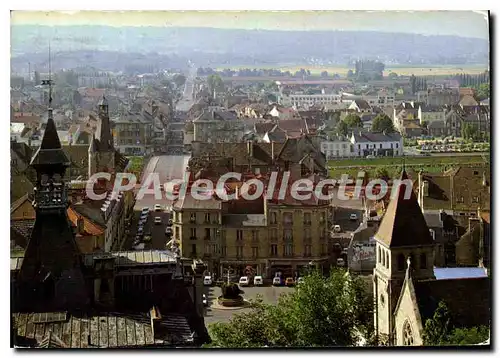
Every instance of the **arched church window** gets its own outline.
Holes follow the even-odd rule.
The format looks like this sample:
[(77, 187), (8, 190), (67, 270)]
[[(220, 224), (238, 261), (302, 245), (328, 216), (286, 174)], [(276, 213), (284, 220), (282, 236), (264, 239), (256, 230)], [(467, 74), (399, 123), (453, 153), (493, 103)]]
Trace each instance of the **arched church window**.
[(413, 336), (413, 332), (409, 321), (406, 321), (403, 327), (403, 345), (406, 346), (412, 346), (414, 342)]
[(389, 268), (389, 255), (388, 251), (385, 252), (386, 260), (386, 267)]
[(382, 256), (381, 249), (382, 248), (378, 247), (378, 263), (382, 263)]
[(384, 253), (384, 251), (382, 251), (382, 263), (385, 268), (386, 266), (386, 257)]
[(403, 254), (399, 254), (397, 258), (397, 263), (398, 271), (403, 271), (405, 268), (405, 258)]
[(427, 267), (427, 257), (425, 253), (422, 253), (420, 256), (420, 268), (422, 269), (426, 269)]

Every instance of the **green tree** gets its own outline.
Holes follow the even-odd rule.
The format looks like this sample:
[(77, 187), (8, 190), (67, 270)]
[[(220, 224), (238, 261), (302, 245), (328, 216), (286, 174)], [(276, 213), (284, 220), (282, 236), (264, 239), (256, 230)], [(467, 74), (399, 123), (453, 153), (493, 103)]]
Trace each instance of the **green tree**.
[(489, 82), (487, 83), (483, 83), (478, 86), (477, 95), (480, 100), (484, 100), (485, 99), (490, 98), (490, 84)]
[(385, 131), (389, 133), (390, 133), (394, 132), (394, 128), (393, 121), (385, 114), (378, 114), (374, 119), (372, 123), (372, 131), (375, 132), (380, 132)]
[(177, 74), (173, 77), (173, 81), (176, 85), (178, 89), (179, 88), (183, 86), (185, 84), (186, 80), (186, 76), (185, 76), (181, 74)]
[(376, 178), (381, 179), (387, 181), (390, 179), (390, 175), (387, 169), (382, 167), (378, 167), (375, 171), (374, 175), (375, 175)]
[(490, 338), (490, 329), (485, 326), (478, 326), (480, 327), (462, 328), (455, 328), (450, 334), (447, 338), (447, 345), (469, 345), (478, 344), (484, 342)]
[(209, 326), (209, 330), (212, 340), (211, 347), (237, 348), (267, 347), (304, 347), (353, 346), (357, 344), (360, 335), (373, 329), (372, 321), (373, 317), (372, 313), (373, 301), (365, 283), (359, 277), (352, 277), (342, 270), (334, 270), (327, 279), (318, 272), (313, 272), (289, 294), (281, 295), (276, 306), (263, 304), (261, 299), (253, 303), (250, 312), (234, 316), (228, 323), (216, 323)]
[(343, 120), (349, 129), (363, 128), (363, 124), (360, 117), (354, 114), (348, 114)]
[(451, 316), (445, 303), (441, 300), (432, 318), (425, 322), (423, 338), (425, 346), (439, 346), (443, 345), (450, 346), (480, 344), (490, 338), (490, 329), (485, 326), (472, 327), (468, 328), (460, 327), (453, 327)]
[(469, 140), (472, 140), (477, 137), (478, 132), (476, 127), (471, 124), (467, 123), (463, 123), (462, 127), (461, 128), (461, 132), (462, 138)]
[(337, 121), (337, 126), (336, 130), (337, 134), (345, 136), (348, 134), (349, 130), (349, 128), (347, 124), (343, 121), (339, 121), (338, 123)]
[(428, 319), (425, 323), (423, 338), (425, 345), (441, 345), (445, 343), (448, 334), (451, 328), (450, 325), (450, 318), (447, 306), (442, 300), (438, 306), (434, 314), (432, 319)]
[(213, 96), (214, 92), (222, 92), (224, 89), (224, 84), (221, 77), (220, 76), (216, 74), (212, 74), (207, 77), (207, 82), (208, 88), (210, 92)]

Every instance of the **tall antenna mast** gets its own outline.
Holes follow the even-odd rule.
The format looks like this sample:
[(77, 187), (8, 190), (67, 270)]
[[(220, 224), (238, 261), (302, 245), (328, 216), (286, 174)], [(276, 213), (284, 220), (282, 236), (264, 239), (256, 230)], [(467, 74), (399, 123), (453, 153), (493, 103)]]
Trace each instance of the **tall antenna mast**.
[(50, 41), (49, 44), (49, 49), (48, 47), (49, 53), (49, 79), (47, 80), (42, 80), (42, 85), (49, 86), (49, 115), (52, 115), (52, 87), (51, 70), (51, 52)]

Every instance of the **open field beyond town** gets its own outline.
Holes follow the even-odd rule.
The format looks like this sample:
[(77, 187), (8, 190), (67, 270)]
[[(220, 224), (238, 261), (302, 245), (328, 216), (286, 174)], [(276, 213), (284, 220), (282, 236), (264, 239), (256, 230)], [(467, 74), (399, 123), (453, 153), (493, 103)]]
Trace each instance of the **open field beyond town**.
[[(342, 174), (346, 174), (350, 176), (356, 176), (359, 171), (363, 170), (369, 173), (379, 168), (385, 168), (390, 175), (396, 175), (401, 169), (403, 162), (403, 158), (385, 157), (384, 158), (364, 159), (366, 158), (354, 159), (349, 159), (329, 160), (328, 165), (331, 178), (339, 178)], [(404, 157), (405, 166), (417, 170), (422, 170), (428, 172), (440, 172), (450, 167), (457, 165), (471, 165), (489, 163), (490, 158), (488, 152), (483, 155), (457, 156), (445, 156), (439, 157), (435, 156), (425, 157)]]
[[(399, 75), (408, 76), (412, 75), (429, 76), (445, 76), (459, 73), (472, 74), (476, 74), (483, 73), (487, 68), (487, 66), (481, 65), (464, 65), (460, 66), (438, 65), (427, 65), (421, 66), (417, 65), (413, 66), (403, 65), (387, 65), (383, 75), (386, 76), (390, 73), (394, 72)], [(237, 70), (242, 68), (271, 69), (279, 69), (282, 71), (289, 71), (294, 73), (302, 68), (306, 70), (310, 70), (312, 75), (316, 75), (319, 76), (323, 71), (327, 71), (329, 75), (336, 74), (343, 76), (347, 75), (349, 69), (355, 70), (346, 66), (336, 65), (313, 66), (311, 65), (274, 65), (238, 65), (232, 66), (221, 66), (215, 69), (220, 70), (226, 69)]]

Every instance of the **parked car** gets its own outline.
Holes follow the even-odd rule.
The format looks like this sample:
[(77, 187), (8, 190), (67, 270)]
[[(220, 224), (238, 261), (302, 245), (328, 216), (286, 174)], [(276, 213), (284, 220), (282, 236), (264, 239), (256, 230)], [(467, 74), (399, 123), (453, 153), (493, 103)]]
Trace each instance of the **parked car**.
[(242, 286), (249, 286), (249, 278), (246, 276), (242, 276), (239, 281), (239, 285)]
[(281, 278), (277, 276), (278, 277), (274, 277), (273, 280), (273, 286), (281, 286), (282, 282), (281, 283)]
[(152, 236), (150, 235), (145, 235), (143, 241), (146, 242), (150, 242), (152, 240)]
[(334, 225), (334, 232), (338, 233), (342, 232), (341, 226), (339, 225)]
[(286, 277), (285, 284), (286, 286), (290, 287), (295, 285), (295, 282), (293, 278), (292, 277), (288, 277), (287, 279)]
[(168, 226), (172, 226), (173, 225), (173, 221), (174, 220), (170, 219), (168, 221)]
[(143, 214), (145, 214), (149, 213), (149, 207), (143, 207), (141, 212), (141, 216)]
[(359, 219), (358, 218), (357, 214), (353, 213), (354, 214), (350, 214), (350, 219), (351, 221), (355, 221)]
[(337, 261), (337, 266), (342, 267), (346, 266), (345, 265), (345, 262), (343, 258), (338, 258)]
[(204, 281), (203, 281), (205, 286), (211, 286), (213, 283), (212, 277), (210, 276), (206, 276), (204, 277)]
[(203, 304), (205, 307), (208, 306), (208, 302), (206, 294), (203, 294), (203, 301), (202, 299)]
[(137, 230), (137, 234), (142, 236), (144, 233), (144, 227), (140, 225)]
[(161, 217), (155, 217), (154, 222), (155, 226), (156, 225), (162, 224), (162, 220)]
[(254, 285), (257, 286), (262, 286), (263, 284), (263, 280), (262, 276), (255, 276), (254, 279)]
[(162, 206), (159, 204), (155, 204), (154, 209), (156, 212), (161, 211), (162, 211)]
[(144, 243), (140, 243), (134, 246), (133, 247), (134, 250), (144, 250), (145, 245)]
[(367, 158), (365, 159), (375, 159), (375, 156), (373, 155), (369, 155), (365, 157)]
[(171, 227), (167, 227), (165, 231), (165, 235), (172, 235), (173, 233), (172, 229)]
[(300, 284), (304, 282), (304, 278), (303, 277), (299, 277), (297, 280), (297, 284)]

